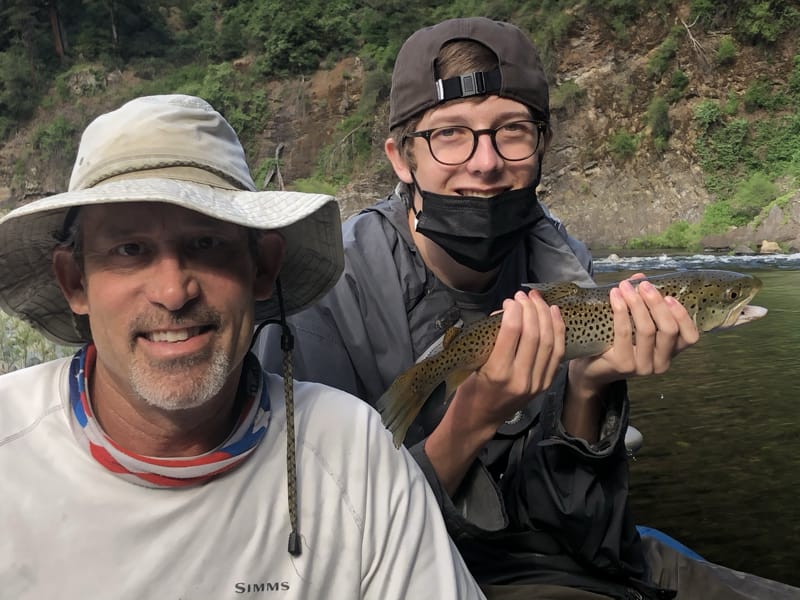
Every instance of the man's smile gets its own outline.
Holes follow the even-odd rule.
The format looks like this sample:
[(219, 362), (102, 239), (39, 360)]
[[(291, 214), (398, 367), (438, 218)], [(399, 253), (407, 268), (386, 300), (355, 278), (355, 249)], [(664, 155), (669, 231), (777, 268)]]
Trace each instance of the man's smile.
[(152, 342), (180, 342), (188, 340), (189, 338), (197, 336), (211, 329), (211, 326), (197, 326), (188, 328), (165, 330), (160, 330), (143, 333), (142, 337)]

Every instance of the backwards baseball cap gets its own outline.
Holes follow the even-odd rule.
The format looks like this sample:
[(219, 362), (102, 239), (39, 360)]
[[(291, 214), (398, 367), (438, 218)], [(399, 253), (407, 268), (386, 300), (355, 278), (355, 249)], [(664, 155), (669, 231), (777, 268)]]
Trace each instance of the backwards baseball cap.
[[(229, 123), (203, 99), (182, 95), (141, 96), (94, 120), (83, 133), (68, 191), (27, 204), (0, 218), (0, 309), (29, 322), (57, 343), (79, 344), (90, 340), (85, 322), (73, 315), (51, 271), (51, 250), (65, 238), (65, 231), (79, 207), (130, 202), (157, 202), (171, 204), (251, 229), (280, 231), (287, 245), (280, 275), (285, 314), (295, 313), (317, 300), (336, 282), (344, 266), (339, 210), (336, 200), (328, 195), (281, 191), (256, 191), (240, 141)], [(276, 296), (255, 303), (256, 322), (276, 318), (281, 312)]]
[[(516, 100), (529, 107), (537, 119), (549, 122), (549, 100), (548, 85), (539, 55), (528, 36), (514, 25), (481, 17), (472, 17), (446, 20), (436, 25), (421, 29), (410, 36), (400, 49), (394, 67), (390, 97), (390, 129), (426, 110), (443, 102), (478, 95), (496, 95)], [(498, 59), (498, 67), (488, 72), (465, 73), (445, 80), (437, 78), (436, 59), (443, 45), (456, 40), (469, 40), (481, 43), (494, 52)]]

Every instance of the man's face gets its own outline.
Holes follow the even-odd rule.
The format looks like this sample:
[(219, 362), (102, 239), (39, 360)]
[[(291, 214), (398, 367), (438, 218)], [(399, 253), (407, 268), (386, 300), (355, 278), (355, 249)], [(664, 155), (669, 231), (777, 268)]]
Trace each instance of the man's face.
[[(421, 138), (409, 138), (405, 144), (412, 144), (416, 165), (413, 173), (422, 189), (431, 192), (450, 195), (492, 196), (504, 191), (520, 188), (530, 184), (537, 175), (539, 154), (545, 142), (540, 139), (540, 150), (530, 158), (519, 161), (505, 161), (494, 149), (489, 135), (481, 135), (473, 156), (463, 164), (450, 166), (439, 163), (432, 157), (425, 140)], [(465, 125), (475, 130), (493, 128), (516, 121), (530, 119), (530, 114), (526, 106), (514, 100), (492, 96), (447, 103), (426, 112), (416, 127), (418, 131), (448, 126)], [(387, 145), (387, 153), (398, 176), (407, 183), (411, 183), (411, 170), (404, 160)], [(415, 200), (417, 210), (422, 210), (421, 199), (417, 193)]]
[[(254, 301), (269, 296), (280, 260), (275, 260), (273, 273), (259, 274), (247, 229), (167, 204), (133, 203), (86, 207), (81, 210), (83, 269), (73, 285), (60, 274), (64, 261), (55, 261), (57, 274), (74, 312), (88, 316), (98, 356), (94, 379), (102, 389), (167, 410), (193, 408), (204, 404), (224, 390), (236, 390), (242, 360), (250, 344), (254, 321)], [(283, 244), (276, 245), (279, 256)]]

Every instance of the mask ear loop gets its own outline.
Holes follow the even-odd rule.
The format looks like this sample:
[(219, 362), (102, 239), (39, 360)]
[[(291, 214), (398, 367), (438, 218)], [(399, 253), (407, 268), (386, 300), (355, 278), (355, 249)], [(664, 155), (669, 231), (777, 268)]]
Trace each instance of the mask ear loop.
[(406, 205), (407, 209), (412, 211), (417, 219), (418, 221), (419, 213), (423, 211), (417, 211), (414, 201), (415, 189), (422, 197), (422, 191), (412, 170), (411, 175), (413, 186), (408, 186), (409, 190), (409, 194), (404, 198)]
[(261, 331), (267, 324), (278, 324), (281, 328), (281, 348), (283, 352), (283, 371), (286, 417), (288, 504), (291, 530), (288, 543), (288, 552), (295, 557), (301, 555), (302, 550), (300, 539), (298, 516), (298, 506), (296, 472), (296, 449), (294, 411), (292, 363), (292, 354), (294, 339), (286, 320), (286, 316), (280, 278), (276, 278), (275, 289), (279, 306), (279, 319), (266, 320), (256, 327), (251, 344), (251, 349)]

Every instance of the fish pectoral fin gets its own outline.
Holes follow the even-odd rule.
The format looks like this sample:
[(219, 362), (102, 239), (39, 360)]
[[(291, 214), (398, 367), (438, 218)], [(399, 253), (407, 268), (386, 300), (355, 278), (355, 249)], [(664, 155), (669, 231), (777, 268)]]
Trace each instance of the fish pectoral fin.
[(397, 448), (401, 446), (408, 430), (430, 395), (439, 383), (434, 379), (427, 378), (425, 374), (429, 359), (416, 364), (397, 377), (391, 385), (376, 402), (375, 407), (380, 414), (385, 427), (392, 433), (394, 443)]
[(572, 297), (576, 296), (583, 288), (572, 282), (558, 282), (556, 283), (522, 283), (524, 287), (538, 291), (541, 295), (547, 304), (551, 305)]
[[(397, 377), (392, 384), (377, 401), (375, 406), (380, 414), (385, 427), (391, 432), (395, 446), (399, 448), (403, 441), (409, 428), (427, 400), (442, 380), (426, 376), (427, 360), (418, 363)], [(469, 369), (453, 371), (445, 378), (445, 399), (449, 400), (450, 396), (456, 389), (473, 371)]]
[(454, 371), (448, 375), (445, 381), (446, 386), (445, 391), (445, 399), (449, 400), (456, 390), (474, 371), (468, 369), (466, 370), (460, 370)]

